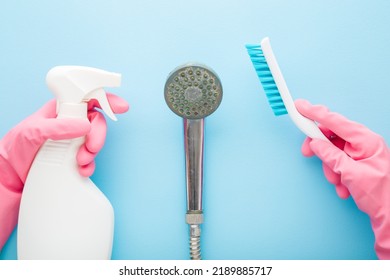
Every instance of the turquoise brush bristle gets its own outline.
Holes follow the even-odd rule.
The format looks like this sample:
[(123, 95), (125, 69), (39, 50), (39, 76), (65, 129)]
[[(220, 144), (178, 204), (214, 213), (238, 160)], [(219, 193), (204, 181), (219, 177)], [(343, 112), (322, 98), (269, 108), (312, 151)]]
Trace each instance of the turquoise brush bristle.
[(305, 117), (299, 113), (296, 107), (280, 69), (272, 50), (269, 38), (265, 36), (259, 45), (246, 45), (246, 48), (265, 92), (269, 103), (273, 111), (276, 116), (287, 114), (296, 126), (309, 137), (329, 141), (327, 137), (323, 134), (315, 122)]
[(260, 81), (267, 97), (269, 103), (275, 115), (276, 116), (283, 115), (288, 113), (280, 94), (280, 93), (273, 77), (262, 50), (260, 45), (251, 45), (247, 44), (246, 48)]

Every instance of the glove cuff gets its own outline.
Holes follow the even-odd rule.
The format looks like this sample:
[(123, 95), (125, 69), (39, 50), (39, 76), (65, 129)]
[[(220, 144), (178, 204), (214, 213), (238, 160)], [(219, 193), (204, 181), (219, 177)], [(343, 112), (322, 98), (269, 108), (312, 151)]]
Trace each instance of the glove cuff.
[(379, 259), (388, 260), (390, 260), (390, 213), (384, 213), (380, 215), (378, 215), (375, 219), (371, 219), (371, 222), (372, 226), (375, 236), (375, 245), (374, 247), (376, 252)]

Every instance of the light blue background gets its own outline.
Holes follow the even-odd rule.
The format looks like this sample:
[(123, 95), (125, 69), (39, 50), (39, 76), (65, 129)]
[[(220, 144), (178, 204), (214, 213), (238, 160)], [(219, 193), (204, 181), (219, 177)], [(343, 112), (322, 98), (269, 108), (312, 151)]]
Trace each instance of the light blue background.
[[(299, 151), (304, 137), (286, 116), (274, 118), (244, 47), (245, 43), (259, 43), (263, 37), (270, 36), (275, 53), (294, 98), (305, 98), (314, 103), (324, 104), (350, 118), (366, 125), (390, 141), (389, 28), (390, 1), (256, 1), (145, 1), (110, 0), (32, 1), (2, 1), (0, 8), (0, 137), (52, 97), (45, 84), (45, 75), (52, 66), (68, 64), (83, 65), (123, 73), (122, 88), (112, 90), (129, 101), (132, 109), (115, 123), (110, 121), (106, 144), (97, 159), (97, 169), (92, 179), (108, 197), (115, 208), (116, 218), (113, 259), (188, 259), (188, 229), (184, 221), (185, 207), (185, 187), (182, 120), (170, 111), (163, 98), (163, 87), (168, 74), (175, 67), (188, 61), (197, 61), (209, 65), (220, 75), (225, 95), (220, 108), (206, 120), (204, 208), (205, 212), (202, 241), (204, 259), (376, 259), (373, 235), (368, 217), (358, 210), (352, 199), (341, 200), (323, 176), (320, 161), (315, 158), (304, 158)], [(16, 233), (14, 233), (0, 255), (1, 259), (16, 259)]]

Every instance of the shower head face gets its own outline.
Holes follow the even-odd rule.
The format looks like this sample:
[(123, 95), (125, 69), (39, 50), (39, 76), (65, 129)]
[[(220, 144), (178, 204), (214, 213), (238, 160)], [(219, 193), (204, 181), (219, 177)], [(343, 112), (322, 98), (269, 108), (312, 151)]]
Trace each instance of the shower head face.
[(173, 70), (166, 81), (164, 93), (166, 102), (169, 107), (173, 112), (182, 117), (188, 119), (199, 119), (204, 118), (214, 112), (220, 105), (222, 98), (222, 86), (219, 78), (215, 72), (206, 66), (199, 64), (186, 64)]

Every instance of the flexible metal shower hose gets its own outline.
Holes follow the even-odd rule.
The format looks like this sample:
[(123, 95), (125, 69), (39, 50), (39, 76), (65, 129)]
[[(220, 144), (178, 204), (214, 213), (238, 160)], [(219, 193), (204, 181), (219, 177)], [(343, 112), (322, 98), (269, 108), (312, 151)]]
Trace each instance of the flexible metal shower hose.
[(190, 246), (190, 256), (191, 260), (201, 260), (201, 256), (200, 239), (200, 225), (190, 225), (190, 242), (189, 240)]

